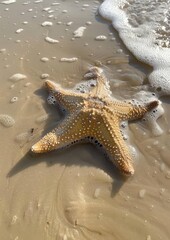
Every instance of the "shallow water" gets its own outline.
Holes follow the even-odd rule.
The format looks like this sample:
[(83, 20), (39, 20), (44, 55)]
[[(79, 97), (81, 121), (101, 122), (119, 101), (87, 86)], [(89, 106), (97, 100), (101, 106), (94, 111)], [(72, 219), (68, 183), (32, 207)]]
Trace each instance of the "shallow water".
[[(38, 156), (31, 155), (29, 151), (31, 146), (45, 133), (54, 127), (62, 117), (58, 108), (47, 104), (46, 99), (48, 95), (43, 87), (44, 80), (40, 76), (46, 73), (53, 80), (65, 87), (73, 87), (82, 80), (82, 76), (89, 67), (93, 65), (101, 66), (109, 79), (113, 96), (119, 99), (130, 99), (141, 90), (148, 92), (152, 91), (148, 85), (147, 74), (151, 71), (150, 67), (136, 60), (125, 47), (112, 27), (110, 22), (103, 20), (96, 12), (101, 2), (93, 1), (57, 1), (54, 5), (54, 1), (49, 0), (48, 2), (20, 1), (6, 5), (0, 3), (0, 27), (1, 31), (0, 46), (1, 95), (0, 108), (0, 115), (5, 114), (11, 116), (15, 121), (14, 125), (8, 128), (2, 125), (1, 119), (0, 132), (1, 136), (0, 141), (1, 162), (0, 175), (0, 238), (5, 240), (36, 239), (62, 240), (71, 239), (107, 239), (124, 240), (135, 239), (144, 240), (159, 239), (168, 240), (170, 236), (169, 224), (170, 218), (168, 213), (170, 209), (170, 164), (169, 160), (170, 150), (170, 113), (169, 98), (161, 98), (165, 114), (157, 120), (159, 125), (164, 131), (160, 136), (155, 136), (150, 127), (143, 121), (130, 123), (127, 130), (129, 143), (135, 148), (134, 160), (135, 168), (135, 176), (125, 180), (95, 147), (90, 144), (78, 145), (68, 149)], [(74, 38), (74, 31), (82, 26), (86, 28), (81, 38)], [(17, 73), (23, 74), (28, 78), (16, 81), (9, 78)], [(74, 58), (78, 60), (74, 62), (61, 62), (60, 58)], [(108, 38), (102, 42), (94, 39), (102, 34)], [(60, 42), (51, 44), (45, 40), (47, 36)], [(44, 21), (53, 22), (52, 26), (40, 26)], [(24, 29), (19, 33), (15, 33), (19, 29)], [(47, 58), (46, 62), (42, 62), (42, 58)], [(15, 97), (16, 102), (10, 102)]]

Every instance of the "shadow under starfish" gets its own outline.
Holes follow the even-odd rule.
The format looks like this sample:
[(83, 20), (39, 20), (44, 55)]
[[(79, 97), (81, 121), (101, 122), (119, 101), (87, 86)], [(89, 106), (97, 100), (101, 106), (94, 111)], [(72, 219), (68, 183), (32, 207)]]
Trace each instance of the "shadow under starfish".
[[(7, 175), (7, 178), (10, 178), (14, 176), (27, 169), (43, 162), (46, 162), (48, 168), (52, 167), (55, 164), (59, 164), (63, 166), (70, 167), (68, 166), (92, 167), (103, 170), (109, 176), (114, 180), (112, 184), (111, 197), (115, 196), (127, 179), (127, 177), (119, 173), (116, 168), (110, 161), (105, 161), (104, 155), (102, 156), (99, 152), (95, 151), (94, 147), (89, 144), (78, 144), (80, 145), (76, 145), (71, 149), (65, 149), (65, 151), (58, 150), (54, 151), (49, 154), (45, 153), (46, 154), (39, 155), (35, 154), (30, 151), (25, 154), (15, 166), (11, 169)], [(84, 148), (88, 150), (89, 156), (94, 156), (95, 153), (95, 159), (90, 159), (93, 157), (88, 158), (81, 155), (80, 157), (80, 154)], [(75, 155), (74, 159), (70, 159), (70, 155)]]

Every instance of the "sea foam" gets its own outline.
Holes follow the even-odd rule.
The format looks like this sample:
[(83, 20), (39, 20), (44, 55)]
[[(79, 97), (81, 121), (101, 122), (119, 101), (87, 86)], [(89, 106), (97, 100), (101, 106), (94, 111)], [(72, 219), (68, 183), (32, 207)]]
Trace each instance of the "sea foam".
[(169, 19), (169, 13), (170, 5), (169, 1), (161, 1), (147, 0), (145, 1), (133, 0), (129, 2), (125, 0), (105, 0), (99, 8), (99, 14), (106, 19), (111, 21), (113, 26), (118, 32), (120, 37), (128, 49), (135, 55), (137, 59), (152, 66), (153, 70), (148, 77), (150, 85), (161, 95), (170, 95), (170, 48), (168, 39), (170, 34), (170, 30), (168, 25)]

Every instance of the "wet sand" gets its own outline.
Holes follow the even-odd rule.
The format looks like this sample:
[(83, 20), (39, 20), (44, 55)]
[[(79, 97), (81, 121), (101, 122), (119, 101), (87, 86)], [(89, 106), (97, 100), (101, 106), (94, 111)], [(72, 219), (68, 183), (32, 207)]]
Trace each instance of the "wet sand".
[[(0, 183), (0, 239), (7, 240), (31, 239), (36, 240), (56, 240), (91, 239), (102, 240), (157, 239), (168, 240), (170, 235), (169, 225), (170, 219), (169, 213), (170, 209), (170, 164), (169, 160), (170, 150), (170, 111), (169, 98), (161, 99), (165, 113), (158, 121), (163, 131), (162, 135), (155, 137), (148, 126), (141, 122), (130, 123), (128, 131), (129, 140), (136, 150), (136, 154), (134, 158), (135, 170), (135, 175), (127, 179), (121, 176), (111, 163), (91, 144), (76, 145), (68, 149), (35, 156), (30, 154), (30, 147), (45, 133), (52, 129), (62, 117), (58, 108), (47, 104), (46, 99), (48, 95), (43, 87), (44, 80), (40, 76), (45, 73), (49, 74), (49, 79), (53, 80), (65, 87), (71, 87), (80, 82), (85, 71), (92, 65), (101, 66), (109, 79), (113, 96), (119, 99), (129, 99), (137, 92), (145, 87), (148, 81), (146, 75), (151, 69), (136, 60), (125, 48), (112, 28), (110, 23), (105, 21), (99, 16), (95, 14), (100, 3), (96, 1), (57, 1), (58, 5), (51, 0), (37, 3), (19, 1), (8, 5), (0, 4), (0, 23), (1, 33), (0, 44), (1, 48), (0, 59), (1, 82), (0, 93), (0, 114), (7, 114), (15, 120), (15, 124), (8, 128), (0, 124), (0, 150), (1, 154)], [(28, 78), (16, 82), (9, 79), (12, 75), (17, 73), (25, 74)], [(82, 26), (86, 28), (82, 37), (74, 38), (74, 31)], [(60, 62), (60, 58), (71, 58), (74, 57), (79, 58), (74, 63)], [(44, 40), (47, 36), (59, 41), (59, 43), (50, 43)], [(96, 36), (105, 35), (107, 39), (103, 41), (95, 40)], [(52, 26), (40, 26), (45, 21), (53, 22)], [(18, 98), (16, 102), (10, 103), (14, 96)], [(48, 62), (42, 62), (43, 57), (48, 58)], [(19, 29), (24, 29), (19, 33), (15, 33)], [(72, 22), (71, 26), (66, 24)]]

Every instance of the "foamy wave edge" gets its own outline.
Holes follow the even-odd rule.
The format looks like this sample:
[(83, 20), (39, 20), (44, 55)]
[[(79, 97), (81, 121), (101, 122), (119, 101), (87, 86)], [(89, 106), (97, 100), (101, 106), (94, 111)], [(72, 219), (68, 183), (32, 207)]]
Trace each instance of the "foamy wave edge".
[(129, 50), (138, 60), (148, 64), (153, 67), (153, 71), (148, 75), (149, 82), (152, 87), (159, 92), (160, 95), (170, 95), (170, 49), (166, 48), (161, 48), (158, 46), (154, 45), (154, 38), (150, 35), (146, 35), (141, 32), (142, 29), (133, 27), (129, 24), (128, 19), (125, 12), (121, 9), (124, 5), (128, 3), (127, 1), (123, 0), (106, 0), (99, 6), (99, 14), (104, 18), (112, 22), (113, 27), (118, 31), (120, 37), (126, 46)]

